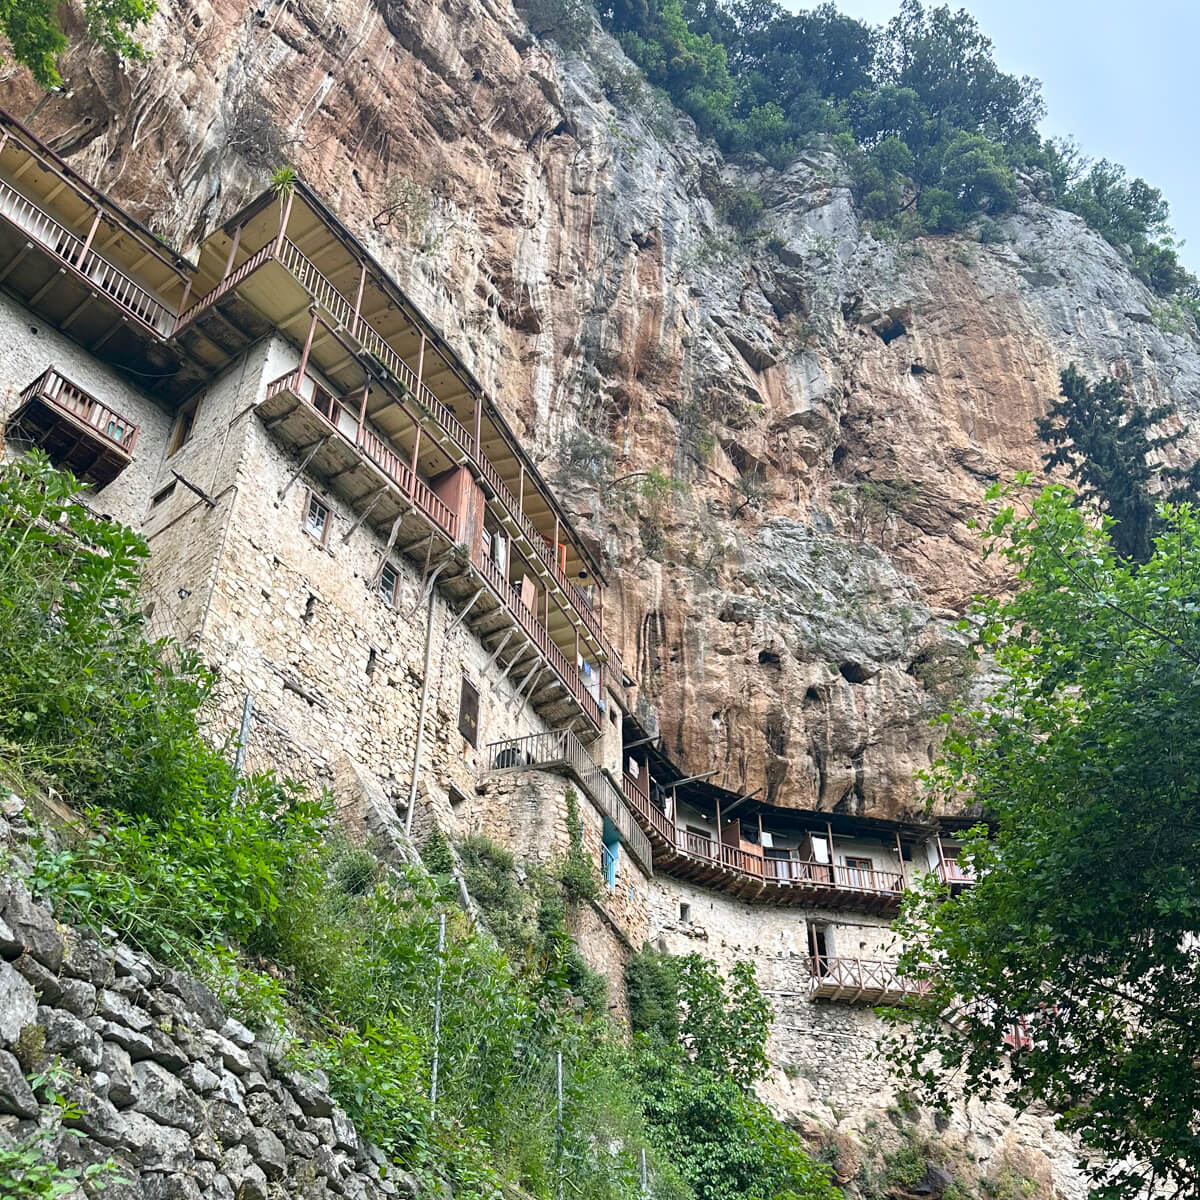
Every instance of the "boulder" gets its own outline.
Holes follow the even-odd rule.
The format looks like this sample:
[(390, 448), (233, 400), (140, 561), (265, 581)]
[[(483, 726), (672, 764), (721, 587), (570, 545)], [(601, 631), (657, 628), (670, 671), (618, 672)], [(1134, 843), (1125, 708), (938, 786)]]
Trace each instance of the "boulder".
[(0, 1051), (0, 1113), (10, 1114), (23, 1118), (32, 1118), (38, 1115), (38, 1105), (35, 1097), (16, 1058), (6, 1051)]
[(204, 1122), (204, 1108), (200, 1100), (195, 1096), (173, 1075), (156, 1062), (142, 1061), (135, 1064), (133, 1069), (139, 1092), (134, 1107), (136, 1111), (151, 1117), (160, 1124), (176, 1127), (194, 1135), (200, 1130)]
[(0, 960), (0, 1048), (15, 1046), (24, 1028), (35, 1023), (37, 1019), (37, 1002), (34, 990), (30, 983), (7, 962)]

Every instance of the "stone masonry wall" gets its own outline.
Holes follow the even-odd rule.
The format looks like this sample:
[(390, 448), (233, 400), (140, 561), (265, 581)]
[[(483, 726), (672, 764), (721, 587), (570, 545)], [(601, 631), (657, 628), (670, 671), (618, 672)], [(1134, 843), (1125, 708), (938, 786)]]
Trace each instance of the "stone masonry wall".
[[(34, 902), (21, 882), (0, 876), (0, 1141), (10, 1146), (30, 1139), (41, 1125), (52, 1130), (55, 1160), (63, 1168), (111, 1162), (115, 1172), (99, 1176), (106, 1187), (84, 1189), (107, 1200), (293, 1200), (375, 1200), (414, 1192), (411, 1179), (392, 1170), (382, 1176), (383, 1154), (360, 1139), (351, 1120), (332, 1100), (320, 1072), (307, 1076), (284, 1069), (250, 1030), (227, 1016), (211, 992), (191, 977), (162, 966), (118, 943), (102, 941), (56, 924), (48, 908)], [(57, 1107), (34, 1094), (25, 1074), (49, 1070), (58, 1093), (78, 1111), (58, 1126)]]

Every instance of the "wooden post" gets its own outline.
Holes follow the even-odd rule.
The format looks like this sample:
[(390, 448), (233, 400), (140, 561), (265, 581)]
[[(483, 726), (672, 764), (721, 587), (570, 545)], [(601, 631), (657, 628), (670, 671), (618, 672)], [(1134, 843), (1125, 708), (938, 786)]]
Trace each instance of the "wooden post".
[(835, 855), (834, 853), (831, 823), (826, 821), (827, 837), (827, 841), (829, 860), (829, 880), (831, 884), (836, 883), (837, 877)]
[(552, 553), (554, 564), (558, 567), (560, 562), (559, 553), (560, 521), (556, 512), (554, 527), (554, 536), (552, 548)]
[(235, 257), (240, 244), (240, 240), (243, 227), (239, 225), (234, 232), (222, 277), (222, 281), (230, 275)]
[(415, 494), (418, 471), (419, 453), (422, 431), (422, 426), (417, 422), (415, 426), (414, 443), (412, 455), (412, 476), (410, 488), (410, 494)]
[(360, 266), (360, 274), (354, 308), (354, 318), (352, 330), (356, 335), (360, 315), (362, 298), (364, 289), (366, 274), (366, 266), (363, 262)]
[(279, 231), (276, 243), (275, 253), (278, 254), (282, 249), (293, 203), (295, 187), (288, 190), (282, 211)]
[(525, 475), (524, 462), (519, 462), (519, 481), (518, 504), (518, 511), (523, 514), (524, 479)]
[(177, 322), (186, 312), (194, 281), (194, 277), (189, 276), (186, 281), (185, 288), (177, 310)]
[(897, 829), (896, 834), (896, 842), (898, 858), (900, 881), (901, 890), (905, 890), (906, 884), (902, 846), (899, 832)]
[(92, 245), (96, 233), (101, 222), (102, 216), (101, 210), (98, 208), (90, 228), (77, 259), (74, 264), (77, 269), (82, 269), (83, 262)]
[(317, 322), (317, 315), (314, 308), (310, 326), (303, 349), (298, 371), (298, 386), (302, 387)]
[(426, 335), (422, 331), (418, 357), (418, 362), (416, 374), (417, 388), (417, 398), (420, 402), (420, 394), (423, 384), (423, 371), (426, 343)]
[(481, 457), (481, 427), (482, 405), (482, 397), (480, 393), (476, 393), (475, 397), (474, 412), (474, 446), (475, 456), (477, 460)]
[(369, 392), (369, 379), (364, 385), (358, 418), (356, 434), (356, 446), (361, 446)]

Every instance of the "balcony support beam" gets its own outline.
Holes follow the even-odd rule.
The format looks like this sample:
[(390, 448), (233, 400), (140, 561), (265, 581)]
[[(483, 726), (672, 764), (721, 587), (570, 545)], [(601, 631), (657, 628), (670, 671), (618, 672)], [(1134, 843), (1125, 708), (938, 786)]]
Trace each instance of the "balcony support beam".
[(342, 537), (343, 544), (348, 542), (351, 536), (359, 529), (369, 516), (379, 500), (387, 491), (387, 487), (380, 487), (371, 497), (365, 509), (356, 518), (352, 525)]
[(481, 674), (486, 675), (490, 670), (511, 638), (514, 632), (514, 628), (510, 627), (505, 633), (495, 650), (490, 657)]
[(320, 438), (309, 447), (299, 467), (290, 478), (278, 495), (278, 502), (282, 503), (291, 488), (304, 472), (320, 449), (330, 441), (332, 434), (327, 434)]
[(21, 249), (17, 251), (5, 266), (0, 271), (0, 282), (3, 282), (8, 276), (20, 263), (32, 248), (32, 242), (26, 241)]

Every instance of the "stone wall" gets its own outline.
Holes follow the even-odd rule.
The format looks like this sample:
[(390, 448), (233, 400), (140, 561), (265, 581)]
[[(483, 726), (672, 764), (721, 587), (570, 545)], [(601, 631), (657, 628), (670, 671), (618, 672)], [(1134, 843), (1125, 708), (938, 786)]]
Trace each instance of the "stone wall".
[[(138, 424), (140, 432), (130, 465), (111, 484), (88, 493), (87, 504), (96, 511), (137, 527), (146, 514), (159, 472), (172, 419), (164, 409), (78, 345), (7, 296), (0, 293), (0, 345), (4, 348), (0, 382), (0, 425), (18, 405), (21, 390), (51, 367), (116, 411)], [(9, 453), (23, 448), (8, 430), (4, 446)]]
[[(55, 1159), (62, 1168), (111, 1162), (113, 1171), (100, 1173), (106, 1187), (84, 1189), (109, 1200), (258, 1200), (284, 1196), (298, 1200), (369, 1200), (413, 1192), (412, 1181), (391, 1169), (383, 1173), (384, 1155), (361, 1140), (349, 1118), (333, 1101), (321, 1073), (301, 1076), (280, 1066), (274, 1049), (227, 1015), (208, 989), (191, 977), (162, 966), (120, 944), (101, 941), (57, 925), (48, 909), (32, 901), (21, 882), (0, 877), (0, 1141), (10, 1146), (36, 1135), (39, 1125), (51, 1130)], [(26, 1073), (50, 1071), (56, 1091), (77, 1111), (59, 1126), (56, 1106), (32, 1091)]]

